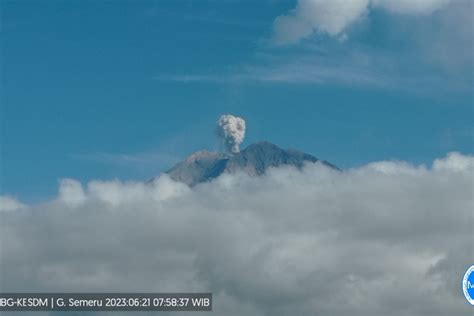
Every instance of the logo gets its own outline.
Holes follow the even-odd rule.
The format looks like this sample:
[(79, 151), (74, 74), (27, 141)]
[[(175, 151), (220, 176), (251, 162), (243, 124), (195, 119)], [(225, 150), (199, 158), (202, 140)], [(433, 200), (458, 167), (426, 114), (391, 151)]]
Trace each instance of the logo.
[(462, 284), (463, 288), (463, 291), (466, 298), (471, 305), (474, 305), (474, 265), (472, 265), (466, 272), (464, 276)]

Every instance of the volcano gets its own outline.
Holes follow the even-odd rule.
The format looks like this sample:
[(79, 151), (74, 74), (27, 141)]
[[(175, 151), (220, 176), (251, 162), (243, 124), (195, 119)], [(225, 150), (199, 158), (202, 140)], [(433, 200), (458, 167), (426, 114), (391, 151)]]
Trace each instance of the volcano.
[(243, 150), (237, 153), (231, 154), (216, 152), (211, 152), (206, 150), (195, 152), (183, 161), (178, 163), (166, 172), (173, 180), (183, 182), (190, 186), (194, 186), (200, 183), (207, 182), (218, 177), (224, 173), (233, 173), (242, 171), (252, 176), (259, 176), (264, 174), (270, 167), (278, 167), (288, 165), (301, 169), (305, 163), (314, 163), (319, 162), (333, 169), (339, 170), (337, 167), (327, 161), (321, 160), (309, 154), (296, 150), (291, 149), (285, 150), (267, 141), (263, 141), (249, 145)]

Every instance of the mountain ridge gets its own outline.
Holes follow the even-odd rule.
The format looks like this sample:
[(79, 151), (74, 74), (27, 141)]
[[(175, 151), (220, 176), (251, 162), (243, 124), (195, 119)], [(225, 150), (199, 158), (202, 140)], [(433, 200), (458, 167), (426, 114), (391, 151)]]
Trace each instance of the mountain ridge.
[(252, 176), (259, 176), (264, 174), (269, 168), (289, 165), (301, 169), (305, 163), (314, 163), (319, 162), (333, 169), (339, 170), (336, 166), (324, 160), (320, 160), (314, 156), (295, 149), (283, 149), (268, 141), (262, 141), (251, 144), (241, 151), (236, 153), (228, 153), (214, 152), (206, 150), (201, 150), (194, 153), (165, 172), (174, 180), (185, 183), (190, 186), (194, 186), (200, 183), (211, 181), (224, 173), (234, 173), (238, 171), (243, 171)]

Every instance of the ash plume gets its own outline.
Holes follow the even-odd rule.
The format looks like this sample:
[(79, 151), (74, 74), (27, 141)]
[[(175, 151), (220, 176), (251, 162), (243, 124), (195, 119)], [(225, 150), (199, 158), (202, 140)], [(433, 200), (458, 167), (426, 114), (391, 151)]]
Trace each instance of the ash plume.
[(220, 117), (217, 123), (217, 134), (222, 140), (225, 146), (227, 151), (231, 153), (236, 153), (240, 151), (239, 147), (243, 140), (245, 136), (245, 131), (246, 127), (244, 119), (228, 114)]

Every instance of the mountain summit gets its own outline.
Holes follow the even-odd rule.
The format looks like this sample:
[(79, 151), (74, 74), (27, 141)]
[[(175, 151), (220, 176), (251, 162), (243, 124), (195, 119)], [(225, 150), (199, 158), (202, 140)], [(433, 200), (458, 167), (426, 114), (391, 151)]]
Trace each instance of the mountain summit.
[(232, 154), (204, 151), (199, 151), (193, 154), (183, 161), (177, 164), (166, 172), (172, 179), (185, 183), (191, 186), (211, 180), (226, 172), (233, 173), (237, 171), (243, 171), (251, 175), (263, 175), (269, 167), (278, 167), (284, 165), (289, 165), (297, 167), (299, 169), (303, 167), (304, 163), (309, 162), (315, 163), (319, 161), (331, 168), (337, 169), (338, 168), (325, 161), (321, 161), (312, 155), (295, 150), (284, 150), (269, 142), (264, 141), (256, 143), (250, 145), (242, 151)]

